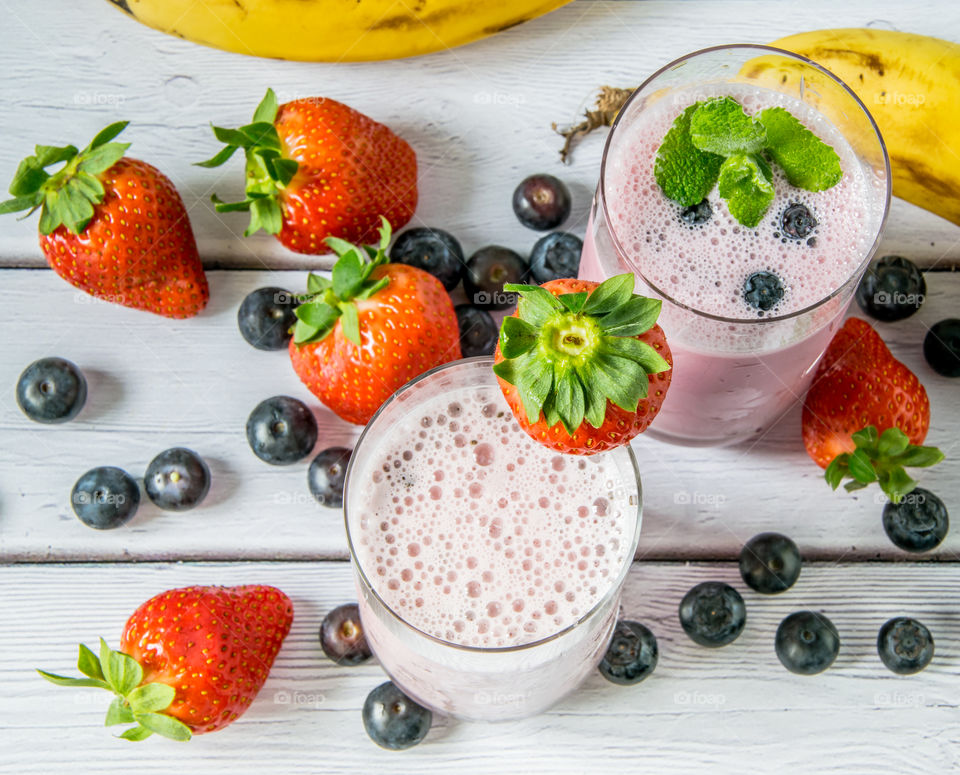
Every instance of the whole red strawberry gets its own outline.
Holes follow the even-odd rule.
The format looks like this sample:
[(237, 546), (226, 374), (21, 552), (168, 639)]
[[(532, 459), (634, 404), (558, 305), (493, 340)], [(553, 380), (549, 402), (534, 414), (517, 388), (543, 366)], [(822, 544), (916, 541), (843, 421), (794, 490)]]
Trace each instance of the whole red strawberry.
[(327, 239), (339, 256), (330, 280), (313, 274), (308, 277), (308, 298), (295, 310), (298, 320), (289, 347), (291, 362), (300, 379), (328, 408), (350, 423), (365, 424), (392, 393), (410, 380), (439, 365), (460, 358), (459, 331), (453, 305), (440, 280), (413, 266), (387, 263), (385, 251), (391, 236), (390, 224), (383, 219), (379, 249), (366, 250), (334, 238)]
[[(35, 155), (22, 160), (9, 191), (15, 198), (0, 204), (0, 213), (41, 208), (40, 246), (52, 269), (71, 284), (99, 298), (172, 318), (191, 317), (203, 309), (209, 299), (209, 290), (185, 207), (173, 184), (160, 171), (145, 162), (122, 156), (130, 144), (109, 142), (123, 130), (128, 122), (118, 122), (102, 130), (87, 148), (36, 146)], [(65, 165), (51, 176), (44, 168), (60, 162)]]
[(235, 203), (224, 203), (214, 197), (218, 213), (239, 210), (251, 212), (247, 236), (261, 228), (277, 237), (285, 247), (300, 253), (315, 254), (331, 252), (324, 239), (332, 236), (360, 244), (374, 243), (382, 214), (397, 228), (410, 221), (418, 200), (416, 155), (411, 146), (386, 126), (337, 101), (323, 97), (300, 99), (279, 105), (272, 89), (268, 89), (250, 124), (234, 130), (214, 127), (215, 136), (227, 145), (216, 156), (198, 166), (211, 167), (221, 166), (241, 147), (246, 155), (246, 200)]
[(57, 685), (92, 686), (112, 690), (117, 696), (108, 710), (106, 725), (135, 724), (120, 736), (127, 740), (142, 740), (155, 733), (177, 740), (222, 729), (244, 713), (262, 686), (293, 621), (292, 601), (274, 586), (248, 585), (232, 587), (195, 586), (165, 591), (142, 604), (129, 618), (122, 634), (120, 651), (112, 651), (101, 638), (99, 657), (82, 644), (77, 667), (87, 678), (69, 678), (39, 671), (42, 676)]
[(877, 332), (866, 321), (851, 317), (833, 337), (820, 363), (804, 403), (802, 415), (802, 434), (807, 453), (821, 467), (827, 469), (826, 478), (835, 490), (846, 475), (855, 479), (846, 486), (849, 491), (877, 481), (894, 501), (914, 488), (917, 484), (904, 472), (903, 466), (928, 466), (940, 461), (944, 455), (934, 448), (915, 446), (924, 442), (930, 423), (930, 405), (925, 389), (914, 374), (894, 357)]
[(662, 302), (633, 294), (634, 276), (624, 273), (600, 284), (576, 279), (553, 280), (541, 286), (509, 285), (504, 289), (521, 295), (516, 313), (504, 319), (496, 352), (494, 369), (504, 395), (520, 426), (534, 439), (559, 452), (590, 455), (623, 445), (647, 428), (660, 409), (671, 380), (672, 356), (662, 329), (655, 323)]

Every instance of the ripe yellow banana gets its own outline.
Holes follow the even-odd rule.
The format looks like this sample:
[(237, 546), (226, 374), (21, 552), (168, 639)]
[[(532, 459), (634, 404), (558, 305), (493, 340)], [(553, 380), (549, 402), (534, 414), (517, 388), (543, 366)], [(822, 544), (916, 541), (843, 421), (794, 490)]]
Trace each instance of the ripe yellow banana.
[[(935, 38), (888, 30), (863, 28), (823, 30), (794, 35), (775, 41), (771, 45), (806, 56), (832, 72), (855, 91), (877, 122), (890, 156), (894, 194), (960, 225), (960, 45)], [(798, 77), (796, 71), (762, 58), (749, 62), (742, 72), (747, 79), (778, 81)]]
[(200, 0), (108, 0), (138, 21), (164, 32), (205, 45), (254, 56), (313, 61), (348, 61), (381, 60), (414, 56), (453, 47), (494, 34), (555, 9), (570, 0), (403, 0)]

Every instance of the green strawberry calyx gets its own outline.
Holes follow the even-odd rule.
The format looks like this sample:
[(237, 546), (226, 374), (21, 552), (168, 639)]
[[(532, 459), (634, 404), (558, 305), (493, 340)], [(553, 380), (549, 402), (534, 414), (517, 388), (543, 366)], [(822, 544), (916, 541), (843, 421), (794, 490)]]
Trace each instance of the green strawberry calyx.
[(99, 656), (86, 646), (80, 643), (77, 667), (85, 678), (65, 677), (40, 670), (36, 671), (45, 679), (58, 686), (102, 688), (114, 693), (115, 698), (108, 708), (104, 726), (134, 724), (118, 736), (130, 741), (142, 741), (155, 734), (180, 742), (189, 740), (192, 735), (190, 728), (182, 722), (162, 712), (175, 700), (175, 689), (169, 685), (157, 682), (143, 684), (143, 668), (132, 656), (110, 649), (101, 637)]
[(256, 109), (251, 123), (235, 129), (212, 126), (215, 138), (226, 145), (214, 157), (195, 165), (206, 168), (219, 167), (228, 161), (236, 151), (243, 148), (246, 158), (246, 176), (245, 199), (237, 202), (223, 202), (215, 194), (211, 197), (217, 212), (245, 211), (250, 213), (250, 222), (243, 235), (249, 236), (261, 229), (270, 234), (278, 234), (282, 229), (283, 216), (279, 200), (280, 193), (293, 179), (299, 168), (298, 162), (283, 155), (283, 147), (274, 123), (279, 109), (277, 98), (273, 90), (268, 88), (265, 96)]
[(919, 485), (905, 470), (906, 467), (930, 467), (944, 460), (944, 454), (936, 447), (910, 444), (909, 439), (899, 428), (888, 428), (881, 433), (872, 425), (850, 435), (856, 447), (852, 453), (840, 453), (830, 463), (823, 474), (827, 482), (834, 491), (846, 477), (852, 478), (843, 486), (849, 492), (864, 488), (876, 481), (892, 503), (898, 503)]
[[(9, 187), (9, 192), (13, 198), (0, 203), (0, 215), (27, 210), (26, 218), (37, 209), (41, 210), (39, 229), (43, 235), (49, 235), (61, 225), (76, 235), (84, 231), (95, 213), (95, 206), (103, 202), (105, 190), (99, 176), (123, 157), (130, 144), (111, 142), (130, 122), (122, 121), (111, 124), (99, 132), (85, 149), (79, 151), (74, 145), (58, 146), (36, 145), (34, 154), (22, 160)], [(49, 173), (46, 168), (56, 164), (64, 164), (59, 170)]]
[(294, 310), (298, 319), (293, 332), (295, 345), (303, 345), (320, 341), (332, 332), (338, 320), (347, 339), (357, 345), (361, 345), (357, 301), (368, 299), (389, 284), (389, 277), (372, 278), (373, 269), (388, 263), (386, 250), (390, 242), (392, 231), (388, 220), (381, 215), (380, 240), (377, 246), (357, 246), (336, 237), (328, 237), (324, 241), (338, 257), (330, 278), (310, 273), (308, 277), (308, 293), (300, 297), (302, 303)]
[(627, 411), (636, 411), (640, 400), (647, 397), (650, 375), (669, 370), (671, 365), (650, 345), (635, 338), (652, 328), (660, 313), (661, 301), (633, 294), (634, 275), (622, 274), (609, 279), (588, 292), (569, 293), (556, 296), (541, 286), (507, 284), (503, 290), (519, 294), (517, 315), (504, 318), (499, 337), (500, 352), (504, 359), (493, 367), (497, 376), (516, 387), (529, 423), (535, 423), (542, 413), (549, 428), (560, 422), (571, 437), (584, 420), (597, 429), (603, 424), (608, 401)]

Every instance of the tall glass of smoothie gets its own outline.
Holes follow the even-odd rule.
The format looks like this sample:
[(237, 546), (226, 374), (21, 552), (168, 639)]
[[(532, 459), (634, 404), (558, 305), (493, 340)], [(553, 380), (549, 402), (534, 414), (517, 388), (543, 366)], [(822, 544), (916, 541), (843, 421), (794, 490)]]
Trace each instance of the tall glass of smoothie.
[(617, 619), (620, 592), (635, 552), (640, 527), (641, 493), (636, 461), (629, 446), (588, 457), (561, 455), (536, 443), (516, 424), (492, 372), (493, 358), (473, 358), (441, 366), (405, 386), (386, 402), (363, 431), (350, 463), (345, 488), (345, 519), (358, 590), (361, 619), (369, 645), (392, 680), (415, 700), (443, 713), (466, 719), (501, 720), (536, 714), (572, 690), (595, 668), (606, 648)]
[[(608, 137), (581, 262), (580, 278), (599, 281), (627, 270), (635, 274), (637, 292), (664, 300), (659, 322), (668, 337), (674, 360), (672, 387), (649, 433), (662, 440), (689, 445), (727, 445), (759, 435), (803, 398), (818, 361), (842, 319), (861, 276), (878, 245), (890, 200), (889, 162), (883, 141), (869, 112), (849, 88), (829, 72), (800, 56), (764, 46), (736, 45), (702, 50), (669, 64), (650, 77), (624, 105)], [(781, 169), (771, 164), (774, 199), (758, 225), (747, 228), (731, 215), (716, 186), (699, 205), (683, 207), (665, 196), (654, 175), (657, 150), (674, 121), (690, 105), (717, 97), (732, 97), (752, 117), (769, 107), (783, 107), (838, 154), (843, 178), (827, 190), (809, 191), (791, 185)], [(778, 300), (757, 305), (765, 283), (772, 283)]]

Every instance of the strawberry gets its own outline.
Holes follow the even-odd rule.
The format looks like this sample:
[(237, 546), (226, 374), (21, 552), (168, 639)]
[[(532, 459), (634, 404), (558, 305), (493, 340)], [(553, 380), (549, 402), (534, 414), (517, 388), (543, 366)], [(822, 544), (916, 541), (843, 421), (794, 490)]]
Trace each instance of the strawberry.
[(331, 252), (324, 239), (334, 236), (363, 245), (375, 241), (382, 213), (397, 229), (410, 221), (418, 200), (416, 155), (410, 145), (382, 124), (341, 103), (324, 97), (300, 99), (279, 105), (272, 89), (268, 89), (250, 124), (236, 129), (214, 128), (214, 135), (227, 146), (199, 167), (220, 167), (241, 147), (246, 154), (246, 197), (242, 202), (224, 203), (214, 196), (217, 212), (250, 211), (250, 221), (246, 236), (261, 229), (276, 236), (284, 246), (299, 253), (314, 254)]
[(804, 402), (802, 417), (802, 434), (807, 453), (822, 468), (826, 468), (825, 477), (834, 490), (847, 475), (854, 479), (845, 486), (849, 492), (877, 481), (894, 502), (914, 488), (917, 483), (904, 472), (904, 466), (925, 467), (939, 462), (944, 456), (936, 448), (919, 446), (925, 439), (930, 423), (930, 405), (925, 389), (914, 374), (894, 357), (882, 339), (868, 323), (851, 317), (833, 337), (820, 363)]
[(81, 643), (77, 669), (87, 678), (70, 678), (38, 671), (45, 679), (58, 685), (95, 687), (109, 689), (117, 695), (108, 710), (105, 725), (135, 724), (119, 736), (128, 740), (142, 740), (154, 733), (179, 741), (224, 728), (244, 713), (263, 685), (293, 620), (292, 602), (283, 592), (271, 586), (246, 585), (233, 587), (195, 586), (165, 591), (142, 604), (128, 619), (121, 638), (121, 651), (113, 651), (101, 638), (99, 656)]
[(671, 380), (672, 357), (662, 330), (656, 323), (662, 302), (633, 294), (634, 276), (626, 273), (609, 279), (602, 284), (576, 279), (552, 280), (541, 286), (507, 285), (504, 290), (521, 294), (516, 312), (503, 320), (494, 366), (502, 392), (519, 424), (532, 438), (561, 453), (590, 455), (623, 445), (647, 428), (660, 409)]
[(382, 218), (379, 247), (362, 249), (335, 237), (326, 240), (339, 256), (330, 280), (313, 274), (308, 277), (308, 295), (296, 311), (298, 319), (289, 348), (290, 358), (297, 375), (328, 408), (350, 423), (365, 424), (393, 392), (425, 371), (461, 357), (459, 331), (453, 305), (441, 282), (423, 270), (407, 265), (387, 263), (386, 251), (391, 235), (390, 224)]
[[(191, 317), (203, 309), (209, 298), (208, 286), (184, 204), (170, 180), (154, 167), (142, 161), (122, 157), (130, 144), (111, 142), (128, 124), (120, 121), (103, 129), (85, 149), (78, 151), (76, 147), (35, 146), (35, 155), (22, 160), (9, 190), (15, 198), (0, 204), (0, 213), (40, 209), (40, 247), (52, 269), (66, 281), (96, 297), (172, 318)], [(45, 167), (64, 162), (63, 168), (50, 175)]]

